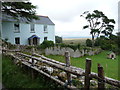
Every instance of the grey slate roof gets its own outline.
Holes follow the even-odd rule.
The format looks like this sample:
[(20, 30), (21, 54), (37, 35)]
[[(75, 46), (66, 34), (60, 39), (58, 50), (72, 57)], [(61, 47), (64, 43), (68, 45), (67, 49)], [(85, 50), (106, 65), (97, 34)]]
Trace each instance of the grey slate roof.
[[(42, 24), (51, 25), (55, 25), (49, 18), (48, 16), (37, 16), (41, 19), (37, 20), (32, 20), (32, 22), (30, 22), (25, 18), (20, 17), (18, 20), (20, 21), (18, 22), (24, 22), (33, 23)], [(6, 21), (15, 22), (18, 21), (11, 16), (4, 14), (2, 16), (2, 21)]]
[(50, 20), (48, 16), (39, 16), (40, 20), (34, 20), (34, 23), (46, 24), (50, 25), (54, 25), (54, 23)]

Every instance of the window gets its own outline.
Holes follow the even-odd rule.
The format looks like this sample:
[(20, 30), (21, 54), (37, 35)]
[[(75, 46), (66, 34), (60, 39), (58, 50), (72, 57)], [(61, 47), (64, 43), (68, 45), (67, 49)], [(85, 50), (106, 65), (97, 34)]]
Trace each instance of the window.
[(35, 27), (34, 29), (35, 25), (33, 24), (30, 25), (31, 32), (35, 32)]
[(17, 37), (15, 39), (15, 44), (20, 44), (20, 39), (21, 38)]
[(47, 37), (44, 37), (44, 41), (47, 40)]
[(20, 31), (20, 27), (19, 23), (15, 23), (14, 26), (14, 32), (15, 32), (19, 33)]
[(44, 25), (44, 33), (45, 33), (49, 32), (47, 30), (47, 25)]

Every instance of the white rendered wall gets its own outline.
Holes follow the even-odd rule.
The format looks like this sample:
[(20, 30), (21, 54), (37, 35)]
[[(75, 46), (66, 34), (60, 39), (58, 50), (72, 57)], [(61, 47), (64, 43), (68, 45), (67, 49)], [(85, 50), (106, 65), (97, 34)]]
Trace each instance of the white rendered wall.
[(44, 37), (48, 37), (48, 40), (54, 41), (55, 44), (55, 30), (54, 25), (47, 25), (48, 29), (48, 33), (45, 33), (44, 30), (44, 25), (40, 24), (35, 24), (35, 33), (32, 33), (30, 30), (30, 24), (24, 23), (20, 23), (20, 33), (15, 33), (14, 30), (14, 22), (2, 22), (2, 37), (3, 39), (8, 38), (8, 42), (13, 43), (11, 44), (15, 44), (15, 37), (20, 37), (20, 44), (23, 45), (28, 45), (28, 38), (32, 36), (33, 35), (38, 35), (36, 36), (40, 37), (40, 42), (41, 44), (44, 40)]

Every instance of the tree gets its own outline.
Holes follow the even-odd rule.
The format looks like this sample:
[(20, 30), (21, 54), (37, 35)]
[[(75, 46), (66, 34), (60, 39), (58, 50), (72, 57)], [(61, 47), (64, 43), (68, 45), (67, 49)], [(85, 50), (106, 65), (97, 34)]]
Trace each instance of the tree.
[(55, 37), (55, 42), (58, 43), (62, 43), (62, 37), (56, 36)]
[(35, 15), (36, 13), (35, 14), (36, 10), (35, 12), (36, 6), (32, 5), (32, 3), (27, 1), (28, 2), (23, 1), (25, 2), (4, 2), (3, 0), (2, 5), (2, 12), (11, 16), (12, 16), (16, 19), (18, 19), (18, 17), (24, 17), (29, 21), (33, 19), (38, 19), (38, 16)]
[(87, 39), (86, 42), (86, 46), (91, 47), (92, 47), (92, 41), (89, 39)]
[(84, 26), (83, 25), (83, 29), (86, 29), (87, 28), (91, 30), (90, 33), (92, 36), (92, 46), (94, 46), (94, 41), (95, 37), (99, 37), (99, 36), (101, 33), (105, 35), (106, 36), (110, 36), (112, 34), (114, 27), (115, 22), (114, 19), (108, 19), (107, 15), (106, 17), (104, 13), (103, 15), (103, 12), (96, 10), (95, 10), (91, 13), (88, 11), (85, 12), (80, 16), (83, 17), (87, 20), (88, 24)]

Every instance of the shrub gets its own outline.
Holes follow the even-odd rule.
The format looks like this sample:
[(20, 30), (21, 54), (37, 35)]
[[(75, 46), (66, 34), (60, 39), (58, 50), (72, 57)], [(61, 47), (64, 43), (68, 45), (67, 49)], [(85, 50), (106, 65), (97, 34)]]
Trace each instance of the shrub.
[(45, 40), (45, 42), (44, 40), (40, 46), (37, 46), (42, 49), (44, 49), (48, 47), (53, 47), (54, 45), (53, 41), (51, 41)]
[(31, 50), (34, 46), (28, 46), (25, 48)]
[(56, 36), (55, 37), (55, 42), (58, 43), (62, 43), (62, 37)]
[(64, 47), (68, 47), (74, 50), (74, 51), (78, 49), (80, 49), (81, 45), (79, 44), (69, 44), (59, 43), (61, 44), (56, 44), (56, 46)]
[(88, 39), (86, 41), (86, 46), (91, 47), (92, 47), (92, 40)]

